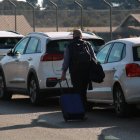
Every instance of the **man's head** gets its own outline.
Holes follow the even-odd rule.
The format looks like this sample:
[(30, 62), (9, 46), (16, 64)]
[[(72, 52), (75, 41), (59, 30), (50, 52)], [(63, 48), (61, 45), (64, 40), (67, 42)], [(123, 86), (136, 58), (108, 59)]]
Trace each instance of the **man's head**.
[(80, 29), (77, 29), (73, 30), (73, 38), (82, 38), (82, 31)]

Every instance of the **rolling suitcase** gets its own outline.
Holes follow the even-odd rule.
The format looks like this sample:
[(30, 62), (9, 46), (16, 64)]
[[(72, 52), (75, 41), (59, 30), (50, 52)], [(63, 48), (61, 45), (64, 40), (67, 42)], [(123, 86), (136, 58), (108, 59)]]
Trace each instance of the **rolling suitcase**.
[[(63, 117), (65, 121), (74, 120), (84, 120), (85, 116), (85, 111), (83, 103), (81, 99), (81, 98), (80, 94), (76, 93), (64, 93), (61, 85), (61, 81), (59, 82), (60, 86), (62, 95), (60, 97), (60, 106), (62, 111)], [(68, 84), (67, 79), (66, 82), (68, 87), (69, 87)]]

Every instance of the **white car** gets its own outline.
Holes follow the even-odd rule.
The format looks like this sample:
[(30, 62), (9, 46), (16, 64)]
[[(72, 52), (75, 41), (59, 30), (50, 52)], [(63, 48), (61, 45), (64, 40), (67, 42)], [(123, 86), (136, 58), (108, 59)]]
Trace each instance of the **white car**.
[(0, 60), (6, 55), (8, 51), (14, 47), (18, 42), (20, 40), (24, 37), (24, 36), (18, 33), (11, 31), (0, 31)]
[[(38, 104), (41, 100), (42, 99), (44, 94), (48, 96), (53, 96), (60, 95), (60, 88), (58, 91), (59, 86), (58, 79), (60, 79), (62, 71), (63, 55), (65, 47), (70, 43), (73, 37), (71, 32), (48, 32), (44, 33), (31, 33), (29, 34), (25, 37), (15, 46), (13, 50), (12, 50), (1, 60), (0, 65), (0, 78), (1, 82), (0, 93), (0, 98), (5, 99), (11, 99), (13, 93), (21, 93), (26, 94), (30, 96), (31, 103), (36, 104)], [(96, 51), (104, 44), (104, 40), (101, 38), (92, 33), (93, 34), (87, 33), (83, 33), (83, 39), (87, 40), (91, 43), (95, 50)], [(67, 77), (70, 85), (71, 81), (70, 83), (69, 71), (67, 74)], [(66, 83), (62, 83), (64, 87), (66, 87)], [(55, 92), (56, 90), (57, 88), (57, 92)]]
[(136, 37), (138, 38), (129, 38), (119, 39), (111, 41), (104, 45), (104, 46), (97, 54), (97, 59), (101, 62), (103, 69), (105, 73), (105, 77), (104, 82), (100, 83), (101, 84), (96, 83), (92, 83), (93, 85), (93, 89), (88, 91), (87, 97), (89, 102), (96, 103), (101, 103), (114, 104), (114, 105), (117, 115), (122, 117), (125, 116), (129, 115), (132, 110), (134, 109), (135, 105), (140, 104), (140, 37)]

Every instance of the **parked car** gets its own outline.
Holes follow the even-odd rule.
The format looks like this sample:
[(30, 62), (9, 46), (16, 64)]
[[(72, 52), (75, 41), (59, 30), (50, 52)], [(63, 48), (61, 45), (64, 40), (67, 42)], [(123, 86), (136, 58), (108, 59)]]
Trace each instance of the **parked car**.
[(97, 58), (100, 62), (102, 65), (103, 69), (105, 73), (105, 78), (103, 82), (99, 84), (97, 83), (91, 83), (93, 84), (93, 88), (92, 90), (88, 90), (88, 94), (87, 97), (89, 102), (96, 103), (105, 103), (114, 105), (115, 109), (117, 115), (121, 117), (129, 115), (132, 110), (134, 109), (135, 105), (139, 104), (140, 102), (140, 37), (136, 37), (138, 38), (127, 38), (114, 40), (107, 43), (104, 46), (97, 54)]
[(3, 57), (4, 56), (5, 56), (9, 50), (10, 49), (11, 49), (17, 44), (19, 40), (21, 40), (24, 36), (16, 32), (10, 31), (0, 31), (0, 61)]
[[(34, 104), (38, 104), (44, 96), (43, 92), (44, 94), (48, 96), (55, 96), (60, 95), (60, 88), (58, 91), (59, 86), (58, 79), (60, 79), (62, 71), (61, 68), (62, 68), (63, 56), (65, 47), (70, 43), (73, 37), (71, 32), (51, 32), (41, 33), (37, 32), (35, 33), (30, 33), (20, 41), (17, 44), (1, 61), (0, 64), (0, 75), (1, 85), (0, 94), (0, 98), (5, 99), (11, 99), (12, 95), (12, 94), (17, 93), (22, 93), (30, 96), (31, 103)], [(83, 39), (87, 40), (91, 43), (95, 50), (96, 51), (104, 44), (104, 40), (94, 34), (87, 33), (83, 33)], [(70, 80), (69, 73), (68, 71), (67, 75), (70, 87)], [(66, 83), (62, 83), (62, 86), (66, 87)]]

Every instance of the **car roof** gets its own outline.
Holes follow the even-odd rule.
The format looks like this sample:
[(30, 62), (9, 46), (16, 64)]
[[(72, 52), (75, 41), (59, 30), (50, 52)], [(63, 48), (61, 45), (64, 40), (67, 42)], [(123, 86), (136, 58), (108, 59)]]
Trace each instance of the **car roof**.
[[(40, 35), (38, 34), (43, 35), (50, 38), (51, 40), (60, 39), (69, 39), (73, 38), (73, 36), (72, 32), (32, 32), (34, 33), (29, 33), (28, 35), (32, 34), (33, 35), (37, 34)], [(90, 38), (93, 39), (102, 39), (103, 41), (103, 39), (93, 33), (87, 32), (83, 32), (82, 34), (83, 38), (87, 39), (85, 38), (90, 39)]]
[(140, 37), (134, 37), (130, 38), (127, 38), (117, 39), (109, 42), (116, 42), (117, 40), (117, 42), (130, 43), (134, 45), (136, 44), (140, 44)]
[(24, 37), (24, 35), (11, 31), (0, 31), (0, 37)]

